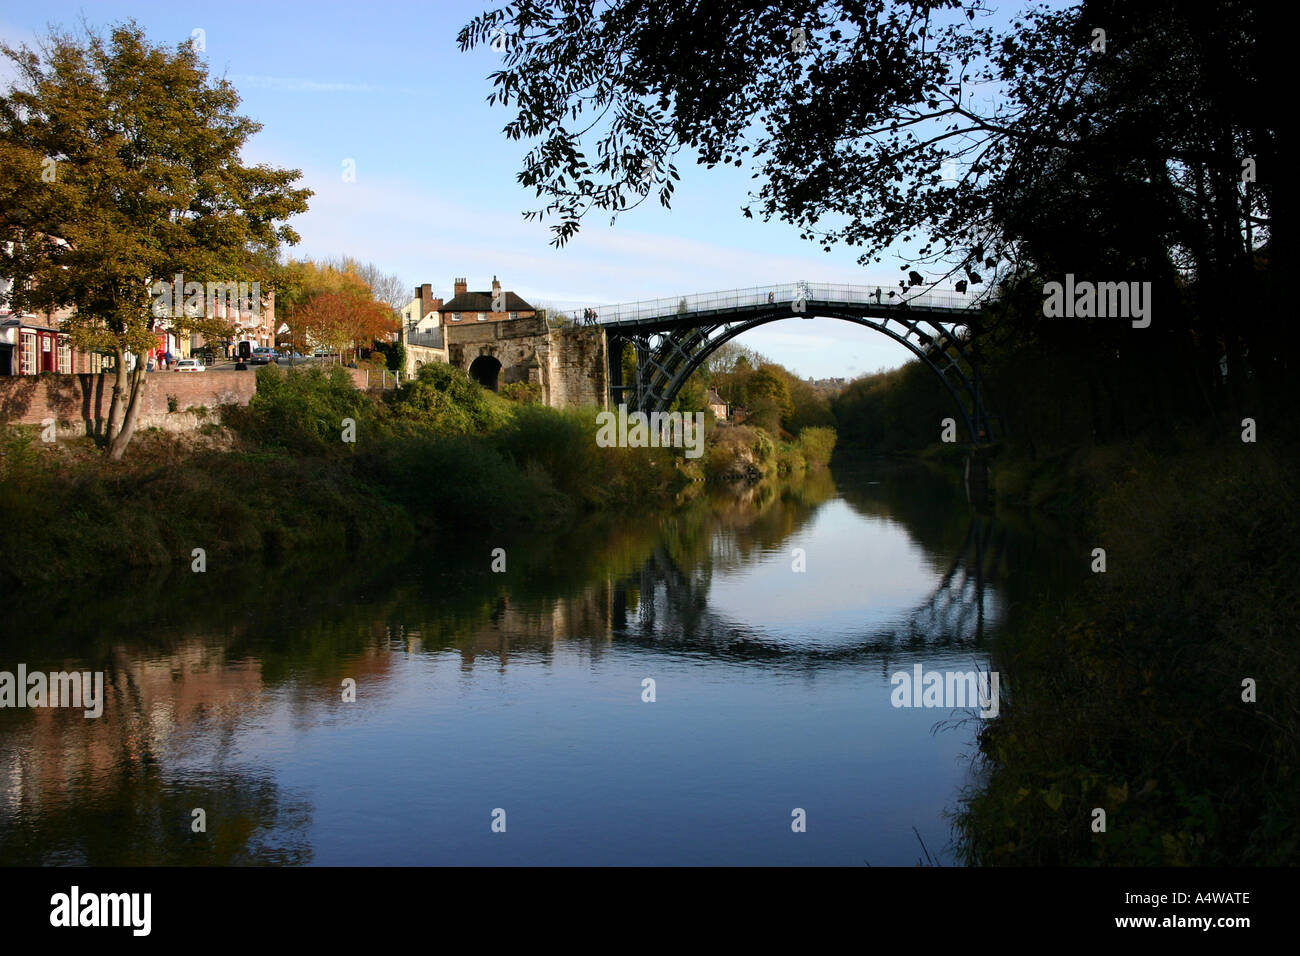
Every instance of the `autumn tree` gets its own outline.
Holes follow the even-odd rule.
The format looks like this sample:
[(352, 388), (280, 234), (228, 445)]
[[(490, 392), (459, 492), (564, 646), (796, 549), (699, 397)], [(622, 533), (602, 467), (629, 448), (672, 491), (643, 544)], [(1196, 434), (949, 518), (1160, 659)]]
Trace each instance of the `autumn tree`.
[[(346, 256), (337, 258), (290, 260), (279, 267), (276, 282), (278, 312), (288, 326), (296, 349), (301, 351), (310, 346), (326, 346), (338, 351), (367, 346), (375, 339), (381, 339), (397, 329), (398, 309), (410, 299), (396, 275), (383, 273), (379, 267)], [(386, 318), (380, 320), (381, 309)]]
[(388, 307), (372, 298), (363, 285), (357, 282), (357, 287), (317, 293), (295, 310), (292, 327), (309, 341), (341, 353), (353, 352), (396, 330), (397, 323)]
[(261, 125), (236, 112), (240, 96), (227, 80), (213, 80), (190, 43), (170, 48), (152, 44), (133, 21), (113, 27), (107, 37), (90, 31), (84, 40), (53, 32), (37, 50), (0, 44), (0, 53), (13, 64), (18, 78), (0, 98), (0, 230), (5, 241), (0, 260), (0, 277), (13, 280), (8, 303), (13, 310), (72, 311), (63, 324), (75, 348), (113, 354), (116, 368), (107, 427), (108, 457), (120, 460), (132, 438), (147, 382), (142, 356), (154, 346), (160, 329), (220, 336), (230, 331), (222, 316), (208, 309), (164, 315), (155, 308), (156, 282), (169, 282), (180, 273), (188, 283), (269, 281), (267, 268), (278, 245), (299, 240), (285, 220), (306, 210), (310, 190), (292, 188), (300, 171), (243, 164), (240, 150)]

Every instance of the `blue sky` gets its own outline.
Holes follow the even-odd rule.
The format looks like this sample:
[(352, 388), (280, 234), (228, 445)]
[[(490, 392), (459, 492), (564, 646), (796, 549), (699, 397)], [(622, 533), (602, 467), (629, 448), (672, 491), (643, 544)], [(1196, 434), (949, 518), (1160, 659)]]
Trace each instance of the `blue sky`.
[[(514, 180), (527, 144), (508, 141), (500, 130), (512, 114), (485, 102), (499, 55), (486, 48), (461, 54), (454, 42), (458, 29), (490, 4), (460, 1), (412, 3), (313, 2), (70, 2), (47, 0), (0, 13), (0, 35), (9, 43), (33, 43), (50, 25), (75, 29), (83, 19), (98, 28), (133, 17), (155, 42), (182, 42), (201, 29), (209, 68), (233, 82), (243, 98), (240, 110), (265, 126), (245, 148), (245, 160), (303, 170), (302, 184), (316, 191), (309, 212), (291, 221), (303, 238), (293, 256), (352, 255), (400, 276), (409, 286), (431, 281), (437, 294), (449, 296), (453, 277), (466, 276), (472, 289), (488, 288), (493, 276), (532, 303), (574, 307), (804, 280), (894, 286), (901, 274), (889, 255), (872, 271), (858, 266), (852, 250), (822, 251), (786, 224), (745, 219), (739, 211), (754, 183), (749, 169), (707, 169), (679, 156), (681, 178), (671, 211), (649, 202), (610, 225), (608, 219), (591, 218), (563, 250), (550, 246), (547, 225), (522, 220), (537, 199)], [(752, 331), (739, 340), (807, 377), (850, 376), (900, 365), (909, 353), (880, 334), (838, 320), (790, 320)], [(344, 182), (344, 162), (355, 163), (355, 181)]]

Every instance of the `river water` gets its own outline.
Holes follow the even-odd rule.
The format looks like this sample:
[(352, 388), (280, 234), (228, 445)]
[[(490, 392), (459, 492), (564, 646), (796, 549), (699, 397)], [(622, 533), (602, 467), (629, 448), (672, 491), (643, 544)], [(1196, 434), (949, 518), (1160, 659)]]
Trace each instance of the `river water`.
[[(276, 568), (249, 561), (195, 575), (187, 566), (90, 585), (18, 593), (0, 630), (0, 671), (103, 671), (106, 697), (98, 719), (69, 708), (0, 708), (0, 864), (765, 864), (902, 865), (955, 860), (950, 815), (976, 776), (977, 707), (895, 707), (891, 698), (894, 673), (987, 671), (996, 636), (1026, 610), (1069, 588), (1065, 547), (1041, 530), (973, 512), (957, 484), (933, 472), (861, 462), (784, 484), (711, 494), (668, 514), (585, 525), (548, 540), (496, 542), (489, 536), (377, 556), (293, 556)], [(492, 571), (495, 547), (505, 547), (505, 571)]]

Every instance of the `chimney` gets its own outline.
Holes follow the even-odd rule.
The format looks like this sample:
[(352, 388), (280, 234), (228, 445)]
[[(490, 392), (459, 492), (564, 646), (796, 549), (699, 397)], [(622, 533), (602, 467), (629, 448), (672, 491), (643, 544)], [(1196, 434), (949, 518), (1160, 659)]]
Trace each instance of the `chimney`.
[(467, 290), (467, 279), (462, 277), (454, 279), (454, 295), (457, 296), (466, 294)]
[(500, 291), (500, 284), (496, 276), (494, 275), (492, 285), (492, 291), (494, 298)]

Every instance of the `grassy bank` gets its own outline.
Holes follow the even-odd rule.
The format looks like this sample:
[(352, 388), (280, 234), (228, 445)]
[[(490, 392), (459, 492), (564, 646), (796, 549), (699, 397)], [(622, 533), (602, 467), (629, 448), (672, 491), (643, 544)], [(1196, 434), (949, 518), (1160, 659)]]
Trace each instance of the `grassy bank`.
[[(0, 571), (8, 586), (68, 579), (192, 559), (193, 549), (202, 548), (208, 559), (258, 552), (274, 557), (310, 549), (343, 553), (408, 543), (412, 538), (489, 531), (505, 536), (565, 528), (578, 514), (670, 506), (729, 469), (705, 467), (726, 457), (709, 446), (703, 459), (687, 459), (680, 448), (601, 448), (596, 443), (595, 409), (557, 410), (495, 396), (449, 366), (433, 364), (399, 390), (381, 396), (357, 391), (344, 371), (263, 369), (250, 405), (223, 409), (222, 422), (184, 436), (145, 429), (122, 462), (108, 462), (88, 438), (43, 444), (35, 427), (6, 427), (0, 430)], [(808, 469), (828, 457), (834, 432), (798, 442), (771, 448), (762, 459), (766, 471)]]
[[(1137, 441), (1027, 462), (1005, 459), (995, 481), (1001, 495), (1042, 508), (1084, 508), (1089, 546), (1078, 558), (1090, 566), (1092, 547), (1105, 548), (1106, 571), (1092, 574), (1079, 600), (1050, 609), (1000, 642), (993, 665), (1005, 675), (1002, 716), (983, 726), (979, 739), (985, 782), (969, 795), (957, 820), (968, 863), (1026, 865), (1294, 864), (1300, 861), (1297, 826), (1300, 821), (1300, 659), (1293, 644), (1300, 629), (1300, 486), (1287, 446), (1243, 443), (1234, 436), (1220, 442), (1165, 438), (1159, 445)], [(1105, 833), (1093, 830), (1096, 809), (1105, 810)], [(1245, 680), (1255, 681), (1255, 702), (1243, 701)]]

